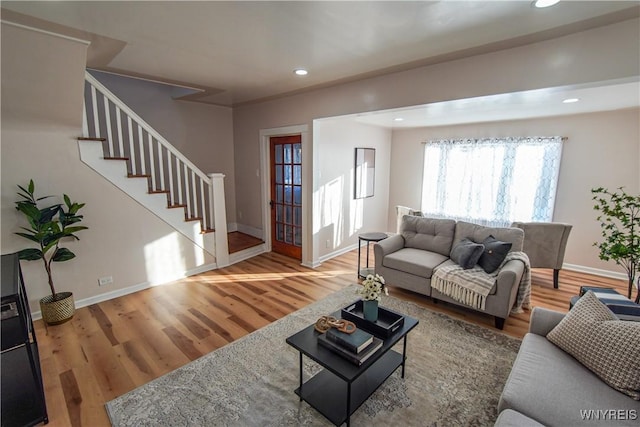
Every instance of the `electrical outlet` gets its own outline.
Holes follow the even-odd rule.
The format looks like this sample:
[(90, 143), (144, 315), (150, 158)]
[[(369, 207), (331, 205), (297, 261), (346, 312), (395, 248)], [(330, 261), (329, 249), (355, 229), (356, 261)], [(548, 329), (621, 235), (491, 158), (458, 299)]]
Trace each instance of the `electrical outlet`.
[(103, 286), (105, 285), (112, 284), (113, 282), (113, 278), (112, 276), (108, 276), (106, 277), (102, 277), (98, 279), (98, 282), (99, 286)]
[(327, 239), (325, 244), (326, 248), (330, 248), (330, 241), (331, 240)]

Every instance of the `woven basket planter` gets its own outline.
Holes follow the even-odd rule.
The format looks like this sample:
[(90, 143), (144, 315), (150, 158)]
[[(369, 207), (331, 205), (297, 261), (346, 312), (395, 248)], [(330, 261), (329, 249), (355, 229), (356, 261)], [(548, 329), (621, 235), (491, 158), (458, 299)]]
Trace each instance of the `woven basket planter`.
[(75, 312), (75, 306), (72, 292), (60, 292), (56, 294), (55, 301), (53, 295), (46, 296), (40, 300), (40, 305), (43, 321), (50, 325), (55, 325), (63, 323), (71, 319)]

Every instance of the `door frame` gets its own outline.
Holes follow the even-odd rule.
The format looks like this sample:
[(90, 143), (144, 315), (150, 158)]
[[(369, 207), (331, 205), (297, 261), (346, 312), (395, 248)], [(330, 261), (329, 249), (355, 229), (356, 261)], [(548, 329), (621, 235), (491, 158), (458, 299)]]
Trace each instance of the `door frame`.
[(300, 135), (302, 152), (302, 265), (309, 266), (313, 265), (310, 258), (311, 252), (310, 242), (311, 230), (311, 222), (309, 216), (312, 201), (310, 195), (310, 190), (312, 182), (312, 163), (310, 138), (308, 125), (295, 125), (290, 126), (260, 130), (260, 162), (261, 196), (263, 235), (267, 252), (272, 250), (271, 210), (269, 205), (271, 176), (270, 165), (270, 138), (278, 136)]

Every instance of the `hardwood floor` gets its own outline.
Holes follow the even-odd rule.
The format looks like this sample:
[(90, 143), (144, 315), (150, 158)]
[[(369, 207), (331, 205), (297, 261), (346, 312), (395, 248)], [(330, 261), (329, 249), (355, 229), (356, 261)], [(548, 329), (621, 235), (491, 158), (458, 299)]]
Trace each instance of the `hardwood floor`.
[(241, 232), (236, 231), (228, 233), (228, 237), (229, 253), (235, 253), (264, 243), (264, 241), (255, 237), (249, 235)]
[[(264, 254), (231, 266), (79, 309), (71, 322), (46, 329), (42, 321), (35, 322), (45, 386), (50, 426), (98, 426), (109, 425), (104, 403), (245, 335), (356, 281), (357, 251), (352, 251), (324, 263), (317, 269), (304, 268), (295, 260), (273, 253)], [(552, 289), (552, 271), (534, 270), (532, 304), (567, 312), (570, 297), (577, 294), (580, 285), (609, 286), (625, 291), (625, 282), (566, 271), (560, 272), (560, 290)], [(444, 303), (433, 304), (428, 298), (390, 286), (390, 294), (477, 324), (492, 327), (494, 319)], [(529, 312), (508, 318), (503, 333), (521, 338), (528, 329)]]

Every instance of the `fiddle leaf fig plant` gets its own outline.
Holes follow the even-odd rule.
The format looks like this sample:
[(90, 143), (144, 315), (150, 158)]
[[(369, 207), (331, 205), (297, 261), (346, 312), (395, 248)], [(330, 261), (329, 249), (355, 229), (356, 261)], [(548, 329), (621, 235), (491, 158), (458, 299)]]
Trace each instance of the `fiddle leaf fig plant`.
[[(625, 269), (628, 276), (628, 298), (631, 299), (632, 290), (640, 262), (640, 196), (628, 195), (621, 186), (617, 191), (610, 191), (602, 187), (591, 190), (595, 204), (593, 209), (601, 212), (597, 219), (601, 225), (602, 242), (597, 242), (593, 244), (600, 249), (599, 258), (606, 261), (611, 260)], [(635, 301), (640, 300), (640, 290)]]
[(26, 248), (18, 252), (19, 258), (23, 260), (42, 260), (48, 278), (48, 282), (54, 301), (57, 293), (52, 279), (52, 263), (67, 261), (74, 258), (75, 254), (67, 248), (61, 246), (64, 239), (80, 239), (74, 234), (89, 227), (77, 225), (84, 217), (77, 212), (86, 204), (73, 202), (65, 193), (63, 197), (65, 205), (55, 204), (39, 208), (38, 204), (53, 196), (35, 197), (35, 183), (31, 179), (27, 188), (17, 185), (20, 190), (17, 194), (21, 199), (15, 202), (17, 210), (22, 213), (28, 222), (30, 227), (20, 227), (24, 231), (14, 233), (36, 244), (35, 248)]

